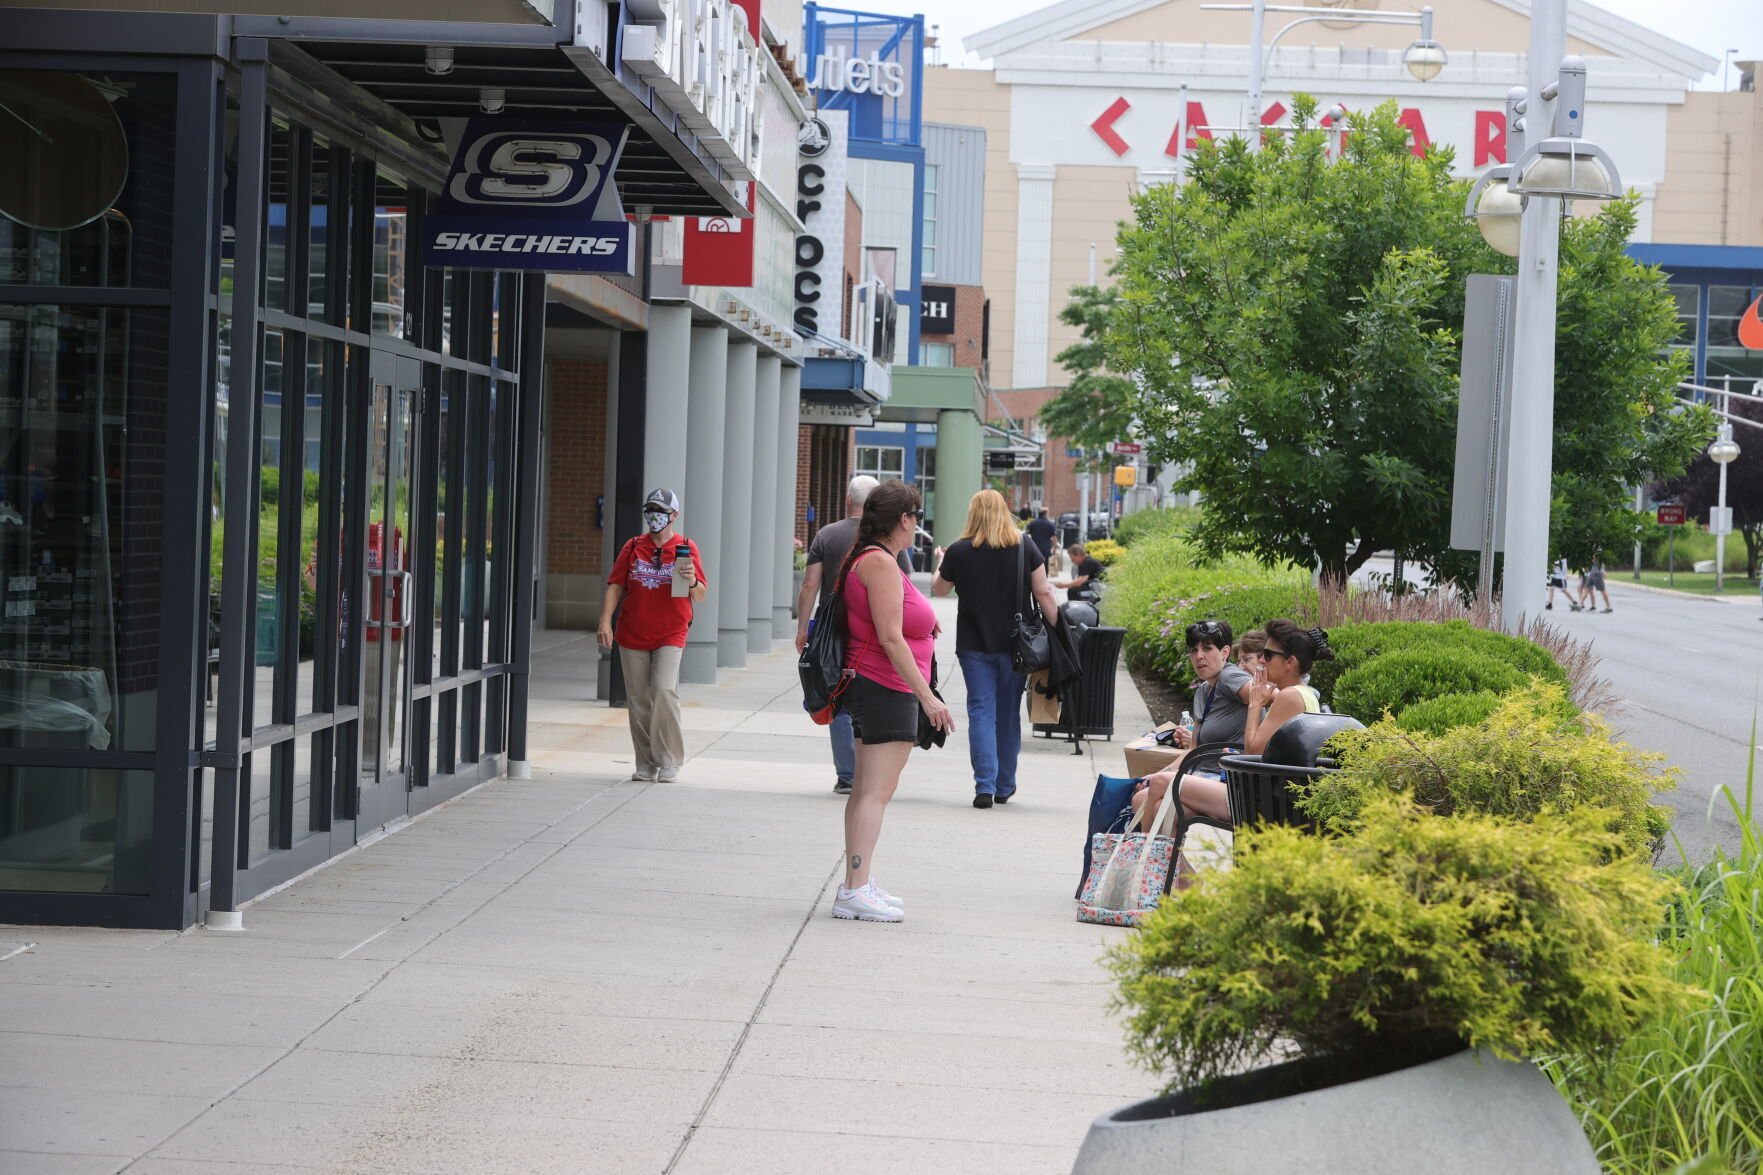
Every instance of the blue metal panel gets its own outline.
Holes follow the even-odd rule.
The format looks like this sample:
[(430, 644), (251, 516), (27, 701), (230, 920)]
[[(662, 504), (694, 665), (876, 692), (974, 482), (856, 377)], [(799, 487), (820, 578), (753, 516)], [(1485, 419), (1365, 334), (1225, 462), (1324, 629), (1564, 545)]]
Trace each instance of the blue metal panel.
[(810, 357), (804, 361), (801, 385), (802, 391), (859, 391), (863, 388), (864, 364), (861, 359), (848, 359), (833, 357)]
[(835, 49), (855, 58), (874, 58), (899, 65), (908, 80), (906, 93), (897, 97), (816, 87), (820, 108), (849, 110), (852, 140), (914, 145), (921, 143), (924, 39), (924, 17), (869, 13), (820, 5), (811, 1), (804, 6), (804, 43), (811, 83), (819, 81), (818, 64), (822, 56)]

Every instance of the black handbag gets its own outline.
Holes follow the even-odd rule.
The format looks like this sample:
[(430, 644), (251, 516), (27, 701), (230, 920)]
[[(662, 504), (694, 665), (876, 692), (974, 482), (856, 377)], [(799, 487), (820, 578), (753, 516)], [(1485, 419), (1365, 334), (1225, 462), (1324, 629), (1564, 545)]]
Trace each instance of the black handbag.
[[(1016, 672), (1026, 675), (1048, 667), (1051, 659), (1050, 638), (1033, 595), (1027, 584), (1025, 553), (1023, 543), (1018, 541), (1018, 608), (1015, 614), (1011, 645), (1012, 662)], [(1027, 615), (1023, 610), (1024, 600), (1027, 605)]]
[[(918, 748), (928, 750), (934, 745), (939, 748), (945, 746), (947, 735), (946, 731), (933, 725), (927, 713), (921, 705), (918, 713), (917, 736), (915, 744)], [(929, 684), (932, 694), (939, 700), (943, 699), (937, 687), (937, 664), (933, 653)]]
[(846, 634), (843, 606), (843, 576), (835, 572), (835, 581), (824, 594), (811, 622), (809, 638), (798, 661), (798, 671), (803, 691), (803, 705), (818, 725), (829, 725), (837, 715), (842, 697), (854, 674), (846, 668)]

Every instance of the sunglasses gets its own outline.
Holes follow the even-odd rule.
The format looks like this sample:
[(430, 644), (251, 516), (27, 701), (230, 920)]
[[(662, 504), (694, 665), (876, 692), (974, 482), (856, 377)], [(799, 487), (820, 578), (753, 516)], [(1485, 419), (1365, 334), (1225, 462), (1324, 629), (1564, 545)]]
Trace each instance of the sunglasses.
[(1187, 628), (1185, 633), (1186, 643), (1191, 647), (1198, 641), (1205, 641), (1212, 644), (1222, 643), (1224, 628), (1220, 622), (1209, 620), (1195, 623)]
[(1263, 658), (1280, 657), (1291, 657), (1295, 655), (1285, 650), (1278, 649), (1271, 647), (1265, 647), (1262, 652)]

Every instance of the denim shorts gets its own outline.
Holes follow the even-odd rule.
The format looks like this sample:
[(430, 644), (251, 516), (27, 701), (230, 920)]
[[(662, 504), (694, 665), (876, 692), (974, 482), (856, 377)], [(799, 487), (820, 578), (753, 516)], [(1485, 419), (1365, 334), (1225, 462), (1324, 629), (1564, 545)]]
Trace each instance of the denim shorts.
[(843, 707), (852, 719), (854, 736), (869, 746), (897, 742), (917, 743), (920, 706), (917, 699), (911, 692), (895, 690), (857, 673), (843, 696)]

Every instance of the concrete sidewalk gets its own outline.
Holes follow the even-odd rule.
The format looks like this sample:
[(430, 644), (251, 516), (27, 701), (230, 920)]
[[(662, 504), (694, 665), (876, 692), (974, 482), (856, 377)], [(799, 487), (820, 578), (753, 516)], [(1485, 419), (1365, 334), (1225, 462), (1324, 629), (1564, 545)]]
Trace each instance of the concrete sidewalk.
[[(1115, 741), (1081, 757), (1042, 739), (1025, 746), (1020, 793), (1007, 807), (973, 810), (964, 732), (946, 750), (914, 753), (876, 854), (877, 876), (908, 903), (901, 925), (836, 922), (827, 913), (841, 855), (841, 814), (824, 733), (803, 716), (787, 645), (714, 686), (685, 688), (689, 763), (676, 784), (633, 784), (624, 712), (589, 703), (595, 649), (573, 635), (547, 647), (534, 706), (534, 780), (493, 782), (246, 909), (244, 934), (6, 929), (0, 965), (0, 1170), (7, 1172), (623, 1172), (1067, 1172), (1092, 1117), (1154, 1091), (1154, 1079), (1128, 1066), (1099, 954), (1123, 932), (1075, 923), (1071, 900), (1090, 787), (1097, 770), (1122, 771), (1121, 742), (1149, 724), (1136, 692), (1122, 671)], [(965, 727), (952, 647), (940, 649), (945, 691)], [(953, 609), (943, 600), (945, 644), (952, 644)]]

